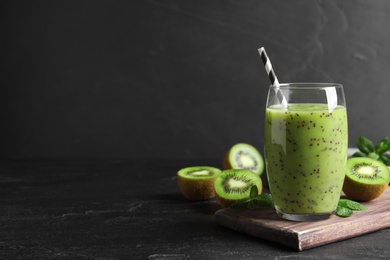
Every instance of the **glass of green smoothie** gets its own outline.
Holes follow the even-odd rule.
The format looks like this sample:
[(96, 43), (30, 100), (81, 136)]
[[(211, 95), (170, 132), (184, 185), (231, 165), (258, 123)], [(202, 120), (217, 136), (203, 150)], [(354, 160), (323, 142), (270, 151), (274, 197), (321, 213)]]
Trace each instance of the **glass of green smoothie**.
[(267, 100), (265, 122), (265, 148), (266, 168), (269, 188), (274, 201), (277, 214), (282, 218), (295, 221), (312, 221), (328, 219), (335, 211), (340, 197), (345, 175), (348, 145), (348, 129), (345, 99), (342, 85), (334, 83), (285, 83), (278, 86), (270, 86)]

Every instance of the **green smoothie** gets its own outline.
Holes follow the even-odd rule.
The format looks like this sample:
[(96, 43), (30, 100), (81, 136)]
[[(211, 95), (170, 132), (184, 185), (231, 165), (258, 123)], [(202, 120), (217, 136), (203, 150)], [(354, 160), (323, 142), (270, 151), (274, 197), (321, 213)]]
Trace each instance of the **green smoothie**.
[(342, 188), (345, 172), (348, 144), (347, 116), (345, 107), (339, 106), (329, 113), (327, 104), (290, 104), (287, 110), (279, 105), (272, 106), (266, 109), (265, 134), (265, 151), (267, 175), (270, 189), (277, 211), (292, 214), (325, 214), (332, 213), (336, 209)]

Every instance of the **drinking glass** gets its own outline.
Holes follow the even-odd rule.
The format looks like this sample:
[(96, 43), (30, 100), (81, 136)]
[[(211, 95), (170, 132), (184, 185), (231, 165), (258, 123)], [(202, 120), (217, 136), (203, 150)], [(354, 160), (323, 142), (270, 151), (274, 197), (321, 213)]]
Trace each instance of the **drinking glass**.
[(335, 83), (284, 83), (277, 86), (269, 86), (266, 108), (265, 125), (265, 156), (267, 177), (270, 191), (274, 201), (277, 214), (282, 218), (295, 221), (313, 221), (327, 219), (335, 212), (340, 196), (345, 175), (348, 145), (348, 130), (346, 104), (342, 85)]

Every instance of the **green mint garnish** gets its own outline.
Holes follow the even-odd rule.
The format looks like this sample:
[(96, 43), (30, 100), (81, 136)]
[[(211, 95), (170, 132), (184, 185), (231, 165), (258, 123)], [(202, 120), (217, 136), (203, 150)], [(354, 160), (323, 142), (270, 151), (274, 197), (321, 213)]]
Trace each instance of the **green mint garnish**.
[(246, 198), (248, 199), (242, 199), (237, 201), (233, 203), (230, 207), (234, 209), (246, 209), (250, 208), (249, 205), (252, 200), (251, 198)]
[(366, 210), (367, 208), (361, 204), (357, 202), (351, 200), (345, 199), (340, 199), (338, 205), (338, 206), (346, 208), (353, 210)]
[(350, 217), (353, 213), (353, 211), (359, 210), (366, 210), (367, 208), (361, 204), (357, 202), (351, 200), (345, 199), (340, 199), (337, 206), (336, 215), (340, 217)]
[(389, 150), (390, 150), (390, 138), (388, 137), (382, 140), (377, 144), (375, 149), (378, 154), (381, 154)]
[(353, 213), (354, 212), (350, 209), (343, 207), (337, 207), (336, 214), (337, 216), (345, 218), (348, 217), (350, 217)]
[(378, 142), (376, 146), (374, 148), (373, 142), (367, 138), (363, 136), (362, 136), (357, 139), (356, 144), (360, 151), (357, 152), (352, 155), (352, 157), (368, 157), (382, 162), (388, 166), (390, 166), (390, 157), (386, 152), (390, 151), (390, 138), (388, 137), (385, 138)]
[[(248, 209), (253, 210), (259, 208), (274, 208), (274, 203), (271, 194), (258, 194), (258, 189), (256, 185), (251, 187), (250, 196), (249, 198), (242, 199), (237, 201), (230, 206), (233, 209)], [(355, 211), (366, 210), (367, 208), (361, 204), (357, 202), (347, 199), (340, 199), (335, 214), (336, 215), (344, 218), (352, 216), (354, 210)]]
[(250, 198), (255, 198), (258, 194), (258, 189), (256, 185), (254, 185), (251, 187), (250, 194)]
[(390, 156), (387, 154), (384, 153), (380, 155), (380, 160), (385, 164), (388, 166), (390, 166)]
[(256, 207), (270, 207), (274, 208), (274, 203), (271, 195), (269, 194), (258, 194), (253, 200)]
[(360, 136), (357, 140), (356, 144), (360, 151), (361, 151), (366, 154), (368, 154), (375, 151), (374, 146), (372, 142), (372, 141), (365, 137), (364, 136)]
[(250, 209), (252, 210), (257, 208), (272, 207), (273, 209), (274, 205), (272, 198), (270, 194), (258, 194), (258, 189), (256, 185), (252, 185), (250, 192), (250, 197), (248, 198), (239, 200), (232, 204), (230, 207), (234, 209)]

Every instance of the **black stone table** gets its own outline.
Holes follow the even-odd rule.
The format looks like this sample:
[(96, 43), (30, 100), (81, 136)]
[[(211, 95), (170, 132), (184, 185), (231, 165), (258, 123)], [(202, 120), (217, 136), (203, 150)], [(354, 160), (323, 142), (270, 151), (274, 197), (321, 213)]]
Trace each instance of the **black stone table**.
[(227, 229), (216, 225), (214, 219), (214, 212), (220, 209), (215, 200), (200, 202), (189, 202), (182, 197), (177, 188), (176, 170), (186, 166), (201, 165), (221, 166), (219, 160), (146, 160), (96, 159), (90, 160), (60, 159), (1, 160), (0, 179), (0, 259), (290, 259), (390, 259), (390, 229), (383, 230), (355, 238), (319, 247), (301, 252), (295, 252), (288, 248)]

